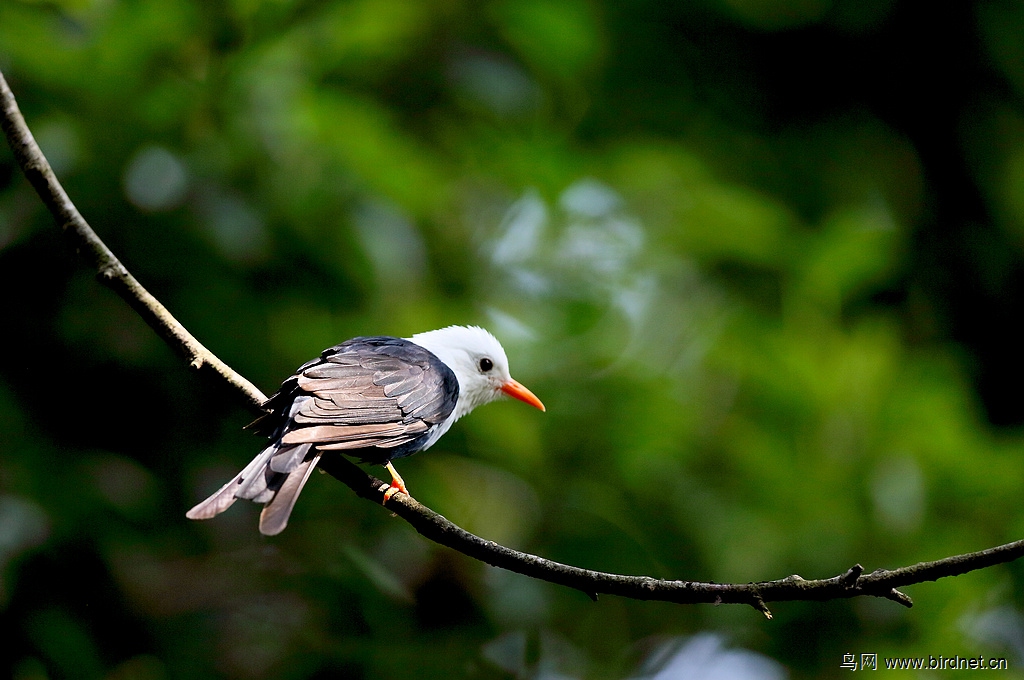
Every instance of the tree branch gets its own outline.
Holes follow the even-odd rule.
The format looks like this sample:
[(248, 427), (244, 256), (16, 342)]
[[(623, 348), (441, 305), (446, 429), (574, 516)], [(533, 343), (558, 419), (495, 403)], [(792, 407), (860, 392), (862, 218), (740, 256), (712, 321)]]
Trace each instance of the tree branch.
[(249, 381), (231, 369), (205, 347), (152, 295), (134, 278), (91, 228), (67, 195), (27, 126), (4, 76), (0, 72), (0, 106), (2, 110), (1, 126), (18, 164), (61, 230), (78, 252), (97, 273), (97, 279), (115, 292), (139, 314), (173, 350), (186, 359), (190, 367), (202, 373), (210, 373), (233, 387), (247, 399), (249, 406), (258, 409), (266, 399), (265, 395)]
[[(808, 580), (796, 575), (777, 580), (742, 584), (724, 584), (704, 582), (656, 579), (651, 577), (618, 575), (579, 568), (508, 548), (470, 533), (407, 495), (397, 494), (388, 501), (388, 508), (429, 539), (493, 566), (579, 590), (595, 600), (598, 594), (617, 595), (633, 599), (665, 601), (684, 604), (705, 603), (738, 603), (751, 605), (771, 619), (766, 602), (795, 601), (819, 601), (866, 596), (885, 597), (908, 607), (912, 606), (911, 598), (896, 588), (950, 576), (954, 576), (1024, 557), (1024, 540), (980, 551), (891, 570), (879, 569), (865, 575), (860, 564), (855, 565), (844, 573), (827, 579)], [(319, 466), (361, 496), (380, 504), (390, 484), (369, 475), (341, 456), (323, 456)]]
[[(803, 600), (818, 601), (865, 596), (885, 597), (910, 608), (912, 600), (896, 588), (962, 574), (1024, 557), (1024, 540), (984, 550), (891, 570), (879, 569), (865, 575), (859, 564), (830, 579), (806, 580), (796, 574), (779, 580), (740, 584), (730, 584), (659, 579), (598, 572), (560, 563), (508, 548), (470, 533), (408, 496), (400, 493), (389, 500), (388, 508), (429, 539), (491, 565), (578, 590), (596, 600), (599, 593), (641, 600), (655, 600), (679, 603), (746, 603), (771, 618), (766, 602)], [(99, 281), (116, 292), (193, 368), (221, 380), (234, 388), (248, 407), (258, 409), (267, 398), (254, 385), (227, 366), (196, 340), (126, 269), (89, 226), (61, 186), (26, 125), (7, 82), (0, 71), (0, 122), (17, 162), (62, 231), (97, 274)], [(340, 455), (322, 456), (320, 467), (352, 489), (358, 495), (380, 505), (389, 484), (370, 475)]]

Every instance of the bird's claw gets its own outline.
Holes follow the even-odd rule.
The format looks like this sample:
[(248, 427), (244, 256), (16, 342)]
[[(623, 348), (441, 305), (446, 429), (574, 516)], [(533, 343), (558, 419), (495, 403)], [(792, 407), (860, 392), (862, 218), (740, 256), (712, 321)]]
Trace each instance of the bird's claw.
[(392, 480), (389, 488), (385, 491), (382, 506), (396, 494), (400, 492), (405, 494), (410, 495), (401, 477), (390, 461), (386, 463), (386, 468), (392, 476)]
[(403, 485), (399, 486), (393, 483), (385, 492), (382, 502), (382, 505), (386, 505), (387, 502), (395, 495), (399, 493), (403, 493), (409, 495), (407, 490)]

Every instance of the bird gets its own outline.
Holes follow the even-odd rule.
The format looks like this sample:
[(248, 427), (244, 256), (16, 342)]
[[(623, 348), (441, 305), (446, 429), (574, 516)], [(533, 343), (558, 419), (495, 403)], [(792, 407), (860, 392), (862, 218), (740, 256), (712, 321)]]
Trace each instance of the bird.
[(498, 340), (489, 332), (477, 326), (451, 326), (402, 338), (387, 336), (356, 337), (324, 350), (319, 357), (302, 365), (263, 405), (264, 413), (248, 427), (269, 438), (269, 444), (229, 482), (185, 514), (191, 520), (209, 519), (227, 510), (238, 498), (264, 504), (258, 528), (263, 535), (276, 535), (285, 529), (297, 498), (323, 454), (338, 451), (367, 463), (384, 465), (393, 479), (384, 496), (384, 504), (397, 493), (410, 493), (391, 461), (429, 449), (455, 422), (476, 408), (506, 395), (545, 411), (542, 401), (509, 374), (507, 355)]

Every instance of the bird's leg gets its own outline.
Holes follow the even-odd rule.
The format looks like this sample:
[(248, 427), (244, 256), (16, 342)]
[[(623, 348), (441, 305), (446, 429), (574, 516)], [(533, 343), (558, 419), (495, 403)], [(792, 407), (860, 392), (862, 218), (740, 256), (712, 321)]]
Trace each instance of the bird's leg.
[(390, 486), (385, 493), (382, 504), (386, 504), (391, 497), (400, 492), (410, 496), (402, 478), (389, 460), (385, 466), (393, 478)]

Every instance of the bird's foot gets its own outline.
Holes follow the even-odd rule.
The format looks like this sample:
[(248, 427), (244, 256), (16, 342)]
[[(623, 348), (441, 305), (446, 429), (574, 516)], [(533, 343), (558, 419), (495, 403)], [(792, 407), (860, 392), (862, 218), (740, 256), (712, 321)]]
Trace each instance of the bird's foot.
[(392, 482), (391, 486), (385, 491), (383, 499), (381, 504), (386, 504), (392, 497), (398, 493), (402, 493), (409, 495), (407, 490), (403, 485), (399, 486)]
[(404, 481), (390, 462), (387, 462), (386, 469), (392, 474), (392, 480), (391, 484), (384, 494), (382, 505), (386, 504), (395, 494), (402, 493), (410, 495), (404, 483)]

